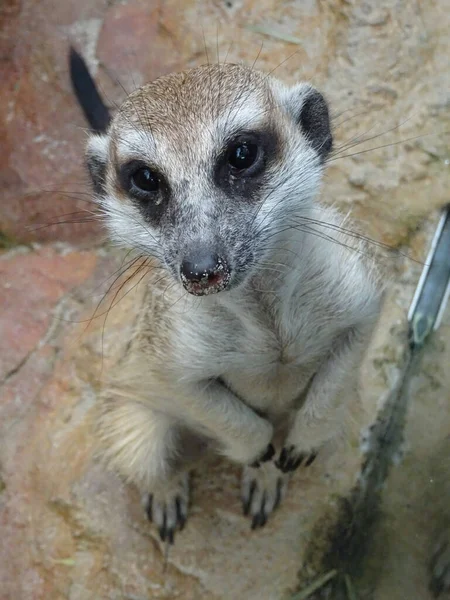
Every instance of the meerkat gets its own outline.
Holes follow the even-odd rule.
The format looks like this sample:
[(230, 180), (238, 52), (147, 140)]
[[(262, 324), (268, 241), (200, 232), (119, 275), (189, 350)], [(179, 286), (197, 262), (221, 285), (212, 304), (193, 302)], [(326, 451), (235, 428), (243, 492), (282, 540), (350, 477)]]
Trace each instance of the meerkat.
[[(242, 502), (253, 528), (263, 526), (284, 495), (290, 474), (301, 465), (309, 467), (322, 447), (345, 428), (349, 402), (357, 387), (358, 369), (379, 313), (381, 290), (376, 271), (360, 246), (351, 248), (342, 227), (345, 217), (319, 203), (318, 194), (332, 139), (328, 106), (322, 94), (306, 82), (289, 86), (262, 72), (239, 64), (211, 64), (163, 76), (131, 93), (103, 131), (92, 134), (87, 145), (86, 160), (97, 202), (112, 240), (123, 246), (134, 248), (151, 260), (143, 301), (136, 308), (136, 327), (120, 366), (111, 375), (98, 403), (96, 431), (105, 464), (138, 488), (146, 500), (147, 515), (157, 526), (161, 539), (173, 543), (175, 532), (185, 526), (189, 503), (189, 471), (207, 453), (216, 453), (242, 466)], [(72, 52), (72, 77), (86, 82), (74, 87), (87, 115), (95, 91), (81, 58)]]

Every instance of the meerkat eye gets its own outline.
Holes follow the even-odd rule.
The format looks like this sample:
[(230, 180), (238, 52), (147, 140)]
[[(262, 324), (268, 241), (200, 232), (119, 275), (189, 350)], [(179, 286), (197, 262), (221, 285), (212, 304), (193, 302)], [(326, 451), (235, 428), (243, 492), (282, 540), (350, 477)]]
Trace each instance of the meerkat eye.
[(274, 157), (277, 144), (277, 135), (271, 130), (262, 129), (255, 131), (244, 131), (236, 132), (226, 140), (217, 159), (214, 177), (216, 185), (223, 188), (232, 188), (233, 193), (247, 185), (251, 185), (252, 180), (257, 181), (262, 177), (266, 167)]
[(151, 168), (145, 167), (141, 167), (134, 171), (130, 176), (131, 186), (142, 192), (154, 192), (158, 191), (160, 182), (158, 177), (156, 173), (152, 172)]
[(133, 160), (118, 167), (117, 172), (118, 182), (123, 190), (131, 197), (144, 203), (144, 204), (161, 205), (168, 192), (168, 184), (162, 173), (156, 167), (148, 165), (142, 161)]
[(230, 148), (228, 154), (228, 163), (232, 168), (233, 170), (242, 171), (246, 170), (253, 166), (258, 159), (259, 151), (257, 144), (250, 142), (243, 141), (233, 144)]

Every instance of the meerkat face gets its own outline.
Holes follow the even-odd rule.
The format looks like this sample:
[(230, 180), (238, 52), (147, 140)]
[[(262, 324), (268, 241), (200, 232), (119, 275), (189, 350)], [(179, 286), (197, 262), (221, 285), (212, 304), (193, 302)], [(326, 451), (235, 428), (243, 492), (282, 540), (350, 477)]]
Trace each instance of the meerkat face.
[(112, 238), (122, 245), (135, 248), (158, 259), (187, 291), (195, 295), (211, 294), (239, 285), (254, 273), (260, 262), (276, 244), (277, 236), (294, 224), (297, 216), (308, 208), (319, 185), (324, 162), (332, 143), (327, 105), (320, 93), (305, 83), (290, 88), (263, 74), (239, 65), (224, 64), (203, 66), (186, 72), (165, 76), (131, 94), (115, 116), (106, 135), (92, 137), (87, 148), (87, 161), (97, 196), (104, 211)]

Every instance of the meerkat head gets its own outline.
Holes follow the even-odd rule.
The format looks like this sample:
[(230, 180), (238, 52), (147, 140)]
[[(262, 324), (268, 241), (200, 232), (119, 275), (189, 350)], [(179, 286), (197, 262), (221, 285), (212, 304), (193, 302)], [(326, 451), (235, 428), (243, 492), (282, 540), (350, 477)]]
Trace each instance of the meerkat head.
[(106, 135), (94, 135), (88, 144), (87, 162), (97, 196), (104, 211), (112, 238), (119, 243), (156, 257), (189, 292), (196, 295), (206, 295), (239, 285), (250, 276), (280, 235), (310, 206), (320, 181), (324, 163), (332, 145), (328, 108), (323, 96), (311, 86), (303, 83), (289, 87), (274, 79), (244, 66), (224, 64), (203, 66), (186, 72), (164, 76), (131, 94), (114, 117)]

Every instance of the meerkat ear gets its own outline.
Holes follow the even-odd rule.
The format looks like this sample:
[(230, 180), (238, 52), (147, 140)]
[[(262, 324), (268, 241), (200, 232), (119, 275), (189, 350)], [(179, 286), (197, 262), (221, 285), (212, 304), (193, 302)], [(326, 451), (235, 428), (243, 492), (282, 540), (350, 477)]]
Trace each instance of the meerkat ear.
[(109, 144), (109, 138), (107, 134), (100, 135), (96, 134), (91, 136), (88, 143), (85, 154), (87, 167), (89, 172), (95, 193), (99, 195), (103, 194), (105, 190), (106, 168), (108, 156)]
[(287, 97), (285, 101), (289, 111), (300, 126), (308, 141), (311, 145), (318, 153), (322, 161), (325, 161), (332, 148), (333, 139), (332, 138), (329, 113), (327, 102), (320, 92), (308, 84), (302, 83), (289, 89), (286, 93)]

